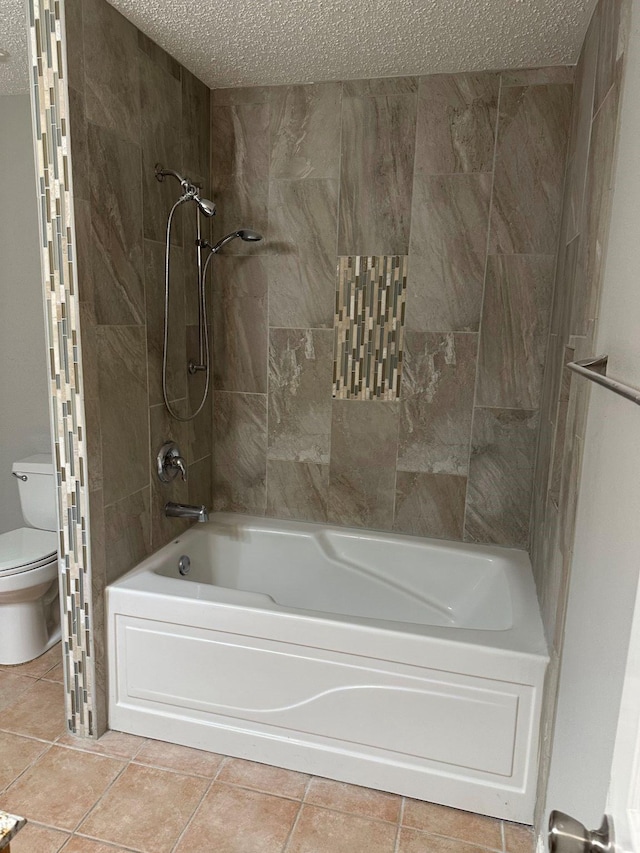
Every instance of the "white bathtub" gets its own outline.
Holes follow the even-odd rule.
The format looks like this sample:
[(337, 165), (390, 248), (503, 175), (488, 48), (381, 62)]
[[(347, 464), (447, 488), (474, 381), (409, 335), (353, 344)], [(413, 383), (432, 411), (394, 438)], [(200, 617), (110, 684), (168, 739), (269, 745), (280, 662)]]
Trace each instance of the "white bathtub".
[[(207, 524), (197, 524), (107, 589), (111, 728), (289, 768), (529, 824), (533, 819), (540, 709), (547, 654), (528, 557), (521, 551), (219, 513)], [(191, 558), (190, 574), (181, 577), (177, 565), (182, 554)]]

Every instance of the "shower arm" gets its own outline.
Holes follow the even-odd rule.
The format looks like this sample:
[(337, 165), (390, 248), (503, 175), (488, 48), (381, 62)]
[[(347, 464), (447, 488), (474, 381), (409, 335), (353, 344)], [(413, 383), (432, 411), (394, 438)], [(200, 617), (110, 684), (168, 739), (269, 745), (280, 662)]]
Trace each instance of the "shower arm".
[(164, 178), (168, 176), (174, 177), (181, 184), (186, 196), (191, 197), (197, 194), (201, 188), (199, 185), (195, 184), (189, 179), (182, 176), (176, 171), (172, 169), (165, 169), (158, 163), (155, 167), (155, 173), (156, 179), (160, 182), (164, 181)]

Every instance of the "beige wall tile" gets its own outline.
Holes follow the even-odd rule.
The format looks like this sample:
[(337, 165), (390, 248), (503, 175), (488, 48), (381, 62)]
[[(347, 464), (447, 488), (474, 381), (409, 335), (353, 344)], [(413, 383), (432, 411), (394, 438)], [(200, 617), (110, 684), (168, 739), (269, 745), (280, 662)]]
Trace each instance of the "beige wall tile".
[(415, 94), (391, 95), (384, 97), (348, 97), (345, 92), (342, 108), (342, 148), (338, 255), (408, 254), (417, 99)]
[(419, 90), (415, 168), (417, 176), (423, 177), (430, 175), (464, 172), (492, 172), (494, 155), (500, 75), (492, 73), (473, 74), (449, 74), (424, 76), (420, 78)]
[(555, 254), (560, 220), (563, 182), (572, 97), (572, 87), (568, 85), (506, 87), (501, 94), (491, 224), (490, 253)]

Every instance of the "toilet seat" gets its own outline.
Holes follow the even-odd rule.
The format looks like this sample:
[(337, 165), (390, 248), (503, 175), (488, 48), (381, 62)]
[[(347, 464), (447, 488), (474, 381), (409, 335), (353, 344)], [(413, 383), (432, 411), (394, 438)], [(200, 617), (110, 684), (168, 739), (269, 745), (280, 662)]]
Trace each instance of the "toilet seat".
[(58, 538), (56, 532), (24, 527), (0, 534), (0, 578), (33, 570), (46, 565), (57, 559), (57, 552)]

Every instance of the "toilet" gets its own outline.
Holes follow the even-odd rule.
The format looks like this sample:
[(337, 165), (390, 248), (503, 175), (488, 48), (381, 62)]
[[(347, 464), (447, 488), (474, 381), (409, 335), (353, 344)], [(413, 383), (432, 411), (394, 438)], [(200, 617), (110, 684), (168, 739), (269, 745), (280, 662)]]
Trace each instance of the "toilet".
[(56, 505), (55, 472), (50, 454), (37, 454), (15, 462), (11, 470), (17, 481), (22, 512), (26, 526), (0, 534), (0, 664), (7, 665), (21, 664), (40, 656), (60, 639), (60, 623), (58, 585), (58, 529)]

